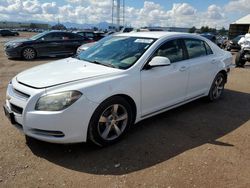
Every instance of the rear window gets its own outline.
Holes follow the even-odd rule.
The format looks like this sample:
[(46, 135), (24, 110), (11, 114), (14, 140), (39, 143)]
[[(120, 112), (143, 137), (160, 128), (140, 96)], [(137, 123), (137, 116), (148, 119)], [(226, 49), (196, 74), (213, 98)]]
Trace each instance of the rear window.
[(213, 52), (209, 45), (205, 42), (204, 43), (206, 49), (207, 55), (213, 54)]
[(184, 39), (185, 44), (188, 52), (189, 58), (193, 58), (205, 56), (207, 55), (207, 51), (203, 41), (202, 40), (194, 39)]

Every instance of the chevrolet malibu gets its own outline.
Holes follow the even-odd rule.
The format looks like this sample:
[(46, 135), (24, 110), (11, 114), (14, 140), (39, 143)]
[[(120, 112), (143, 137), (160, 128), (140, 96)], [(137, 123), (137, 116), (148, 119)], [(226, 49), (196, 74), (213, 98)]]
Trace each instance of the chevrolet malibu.
[(222, 50), (212, 42), (198, 35), (168, 32), (141, 32), (139, 33), (126, 33), (104, 38), (93, 46), (73, 58), (69, 58), (38, 66), (25, 71), (14, 77), (10, 82), (7, 89), (6, 102), (4, 109), (5, 114), (10, 120), (13, 125), (22, 131), (25, 135), (44, 141), (56, 143), (73, 143), (91, 141), (97, 145), (102, 146), (110, 145), (119, 140), (128, 132), (130, 126), (144, 119), (166, 111), (202, 97), (207, 97), (211, 102), (221, 98), (233, 57), (230, 53)]

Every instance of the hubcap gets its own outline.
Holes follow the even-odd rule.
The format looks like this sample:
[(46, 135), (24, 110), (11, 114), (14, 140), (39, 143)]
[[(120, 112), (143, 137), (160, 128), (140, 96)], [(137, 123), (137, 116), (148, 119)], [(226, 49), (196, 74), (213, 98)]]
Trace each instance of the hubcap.
[(29, 48), (28, 48), (24, 50), (23, 55), (25, 59), (33, 59), (35, 57), (35, 53), (33, 49)]
[(214, 98), (215, 99), (219, 98), (224, 88), (224, 81), (222, 76), (221, 76), (217, 78), (215, 82), (214, 88), (212, 93)]
[(123, 105), (119, 104), (114, 104), (105, 109), (101, 116), (100, 116), (98, 124), (98, 131), (100, 136), (105, 140), (113, 140), (119, 137), (124, 131), (127, 125), (128, 118), (128, 114), (126, 109)]

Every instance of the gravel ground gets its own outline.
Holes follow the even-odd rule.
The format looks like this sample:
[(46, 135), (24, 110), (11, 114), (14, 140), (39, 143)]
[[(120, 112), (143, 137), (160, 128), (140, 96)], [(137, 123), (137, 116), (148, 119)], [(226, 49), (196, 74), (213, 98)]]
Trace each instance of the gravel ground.
[[(27, 139), (15, 128), (9, 122), (4, 116), (3, 111), (0, 112), (0, 187), (103, 187), (207, 187), (250, 187), (250, 68), (249, 64), (243, 69), (233, 69), (229, 78), (223, 98), (219, 102), (209, 103), (201, 99), (144, 121), (134, 126), (126, 137), (120, 142), (110, 147), (101, 149), (89, 144), (59, 145), (46, 143), (31, 139)], [(48, 62), (54, 59), (41, 59), (34, 61), (8, 60), (3, 51), (3, 42), (11, 39), (0, 38), (0, 106), (4, 105), (6, 86), (9, 80), (19, 72), (30, 67)], [(29, 33), (22, 33), (21, 37), (29, 36)]]

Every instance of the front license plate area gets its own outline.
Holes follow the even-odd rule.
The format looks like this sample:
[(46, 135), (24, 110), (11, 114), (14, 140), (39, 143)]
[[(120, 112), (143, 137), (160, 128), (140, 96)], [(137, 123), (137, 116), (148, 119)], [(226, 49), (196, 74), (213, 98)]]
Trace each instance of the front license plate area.
[(5, 105), (3, 106), (4, 112), (6, 117), (10, 120), (11, 124), (15, 125), (16, 123), (15, 118), (13, 113), (9, 111), (8, 107)]

